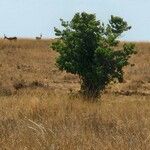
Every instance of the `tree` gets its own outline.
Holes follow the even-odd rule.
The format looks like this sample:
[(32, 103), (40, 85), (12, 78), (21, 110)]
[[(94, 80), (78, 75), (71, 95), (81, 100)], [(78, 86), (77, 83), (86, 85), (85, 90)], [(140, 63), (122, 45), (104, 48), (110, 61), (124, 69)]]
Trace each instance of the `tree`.
[(81, 91), (86, 97), (91, 98), (95, 98), (99, 96), (99, 95), (111, 81), (117, 80), (122, 83), (123, 79), (123, 67), (129, 64), (128, 60), (135, 52), (134, 48), (134, 44), (128, 43), (130, 44), (124, 44), (122, 50), (115, 50), (119, 43), (118, 39), (124, 31), (128, 31), (131, 27), (121, 18), (116, 16), (112, 16), (107, 25), (101, 22), (96, 20), (95, 14), (89, 14), (84, 12), (82, 13), (76, 13), (72, 20), (69, 23), (60, 18), (63, 29), (59, 30), (60, 29), (54, 27), (55, 35), (59, 37), (57, 41), (53, 42), (52, 48), (60, 54), (57, 60), (57, 65), (60, 69), (74, 74), (78, 74), (80, 78), (81, 84)]

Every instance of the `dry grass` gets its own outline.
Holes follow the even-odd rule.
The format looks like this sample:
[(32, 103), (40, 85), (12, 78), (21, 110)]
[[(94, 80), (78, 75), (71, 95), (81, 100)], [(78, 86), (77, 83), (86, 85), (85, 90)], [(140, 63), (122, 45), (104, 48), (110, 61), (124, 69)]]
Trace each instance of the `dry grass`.
[[(135, 43), (139, 53), (130, 60), (135, 63), (134, 67), (130, 67), (125, 68), (125, 83), (121, 84), (110, 85), (98, 103), (90, 103), (75, 95), (74, 92), (79, 89), (79, 81), (77, 77), (70, 74), (60, 72), (55, 66), (55, 57), (58, 55), (49, 49), (50, 40), (41, 41), (27, 40), (21, 40), (14, 42), (0, 40), (0, 146), (2, 150), (85, 150), (97, 150), (101, 149), (114, 150), (149, 150), (150, 148), (150, 75), (150, 43)], [(69, 95), (69, 91), (72, 91)]]

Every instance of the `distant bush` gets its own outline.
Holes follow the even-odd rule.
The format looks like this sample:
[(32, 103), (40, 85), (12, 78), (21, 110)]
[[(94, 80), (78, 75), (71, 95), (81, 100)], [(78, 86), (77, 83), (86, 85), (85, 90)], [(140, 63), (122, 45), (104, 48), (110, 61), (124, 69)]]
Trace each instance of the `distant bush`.
[(52, 47), (55, 50), (60, 54), (57, 60), (57, 64), (60, 69), (74, 74), (78, 74), (80, 78), (81, 82), (81, 91), (83, 95), (89, 98), (95, 98), (99, 96), (99, 95), (111, 81), (117, 80), (122, 83), (123, 79), (123, 67), (129, 64), (128, 60), (133, 53), (135, 53), (134, 44), (124, 44), (122, 50), (115, 50), (119, 43), (118, 39), (123, 32), (128, 30), (131, 28), (121, 17), (112, 16), (107, 25), (101, 22), (96, 20), (96, 16), (93, 14), (89, 14), (84, 12), (82, 13), (76, 13), (72, 20), (70, 22), (66, 22), (61, 19), (61, 25), (63, 26), (63, 30), (58, 30), (60, 29), (55, 28), (55, 35), (59, 37), (57, 41), (53, 42)]

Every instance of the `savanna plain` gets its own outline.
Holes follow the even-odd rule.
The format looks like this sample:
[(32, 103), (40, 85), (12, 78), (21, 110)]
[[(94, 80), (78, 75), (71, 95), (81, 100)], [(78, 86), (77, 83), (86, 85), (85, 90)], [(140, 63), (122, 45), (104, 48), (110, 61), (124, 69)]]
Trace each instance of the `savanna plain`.
[[(79, 77), (65, 72), (59, 71), (55, 64), (55, 60), (58, 54), (51, 49), (50, 46), (52, 40), (32, 40), (22, 39), (15, 41), (9, 41), (0, 39), (0, 44), (0, 149), (3, 150), (149, 150), (150, 148), (150, 43), (142, 42), (135, 43), (136, 45), (137, 54), (130, 59), (130, 62), (135, 64), (135, 65), (124, 67), (124, 83), (112, 83), (106, 88), (98, 102), (87, 101), (78, 95), (78, 91), (80, 87)], [(119, 47), (120, 48), (123, 43), (122, 41)]]

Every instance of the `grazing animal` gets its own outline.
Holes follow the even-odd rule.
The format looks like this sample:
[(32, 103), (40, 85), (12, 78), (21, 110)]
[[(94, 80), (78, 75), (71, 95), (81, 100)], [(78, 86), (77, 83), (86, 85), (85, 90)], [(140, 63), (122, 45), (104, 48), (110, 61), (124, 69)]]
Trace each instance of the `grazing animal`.
[(40, 37), (36, 37), (36, 40), (41, 40), (42, 39), (42, 35), (41, 33)]
[(6, 39), (12, 41), (14, 40), (15, 42), (17, 39), (17, 37), (8, 37), (5, 35), (4, 34), (4, 39)]

